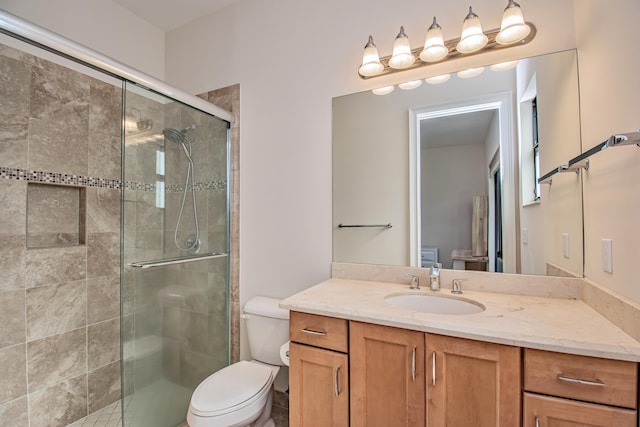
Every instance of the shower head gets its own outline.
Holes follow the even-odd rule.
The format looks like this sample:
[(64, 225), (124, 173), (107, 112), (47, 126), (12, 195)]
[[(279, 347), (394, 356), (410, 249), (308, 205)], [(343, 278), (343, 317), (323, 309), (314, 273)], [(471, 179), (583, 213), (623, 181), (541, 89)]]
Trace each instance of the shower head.
[(172, 142), (179, 144), (184, 144), (186, 140), (186, 133), (191, 130), (195, 129), (195, 125), (193, 124), (181, 130), (177, 130), (172, 128), (165, 128), (162, 132), (165, 138)]

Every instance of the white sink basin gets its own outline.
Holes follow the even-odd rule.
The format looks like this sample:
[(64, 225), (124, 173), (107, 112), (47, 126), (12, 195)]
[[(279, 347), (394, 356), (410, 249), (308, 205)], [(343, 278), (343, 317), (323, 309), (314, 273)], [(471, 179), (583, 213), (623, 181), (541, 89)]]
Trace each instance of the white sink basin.
[(413, 311), (436, 314), (453, 315), (463, 315), (483, 312), (485, 308), (482, 304), (466, 299), (441, 295), (421, 294), (395, 294), (385, 297), (385, 302), (395, 306)]

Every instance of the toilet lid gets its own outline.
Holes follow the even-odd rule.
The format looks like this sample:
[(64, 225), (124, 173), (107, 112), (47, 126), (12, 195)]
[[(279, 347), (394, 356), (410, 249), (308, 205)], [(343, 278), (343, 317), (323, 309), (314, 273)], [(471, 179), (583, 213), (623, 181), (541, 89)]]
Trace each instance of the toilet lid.
[(197, 387), (192, 396), (191, 407), (198, 412), (202, 413), (219, 412), (237, 405), (249, 400), (263, 389), (271, 380), (273, 376), (273, 371), (270, 367), (246, 361), (240, 361), (224, 368), (208, 377)]

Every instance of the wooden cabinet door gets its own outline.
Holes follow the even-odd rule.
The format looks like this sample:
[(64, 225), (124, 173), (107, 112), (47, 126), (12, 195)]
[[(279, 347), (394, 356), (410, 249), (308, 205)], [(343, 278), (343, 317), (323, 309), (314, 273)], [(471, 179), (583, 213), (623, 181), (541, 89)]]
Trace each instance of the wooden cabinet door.
[(520, 425), (520, 411), (521, 375), (520, 348), (432, 334), (426, 334), (427, 396), (427, 427), (512, 427)]
[(299, 344), (291, 343), (289, 351), (290, 361), (289, 383), (290, 391), (290, 427), (349, 427), (349, 388), (348, 355), (332, 351)]
[(351, 321), (350, 326), (351, 416), (351, 427), (379, 427), (424, 426), (425, 419), (424, 372), (424, 333)]
[(604, 405), (587, 403), (565, 399), (524, 393), (524, 400), (523, 427), (637, 427), (637, 411), (612, 407)]

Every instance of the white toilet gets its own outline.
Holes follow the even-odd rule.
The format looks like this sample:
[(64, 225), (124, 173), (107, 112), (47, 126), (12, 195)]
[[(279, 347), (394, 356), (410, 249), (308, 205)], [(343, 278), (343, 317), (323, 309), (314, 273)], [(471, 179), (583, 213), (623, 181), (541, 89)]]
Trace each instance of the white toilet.
[(254, 297), (244, 305), (244, 315), (250, 350), (253, 360), (238, 362), (224, 368), (208, 377), (200, 383), (192, 395), (187, 416), (187, 421), (190, 427), (243, 427), (251, 425), (257, 427), (273, 427), (274, 423), (271, 417), (271, 408), (273, 396), (273, 382), (283, 362), (280, 355), (280, 347), (289, 340), (289, 311), (278, 307), (280, 300), (266, 297)]

